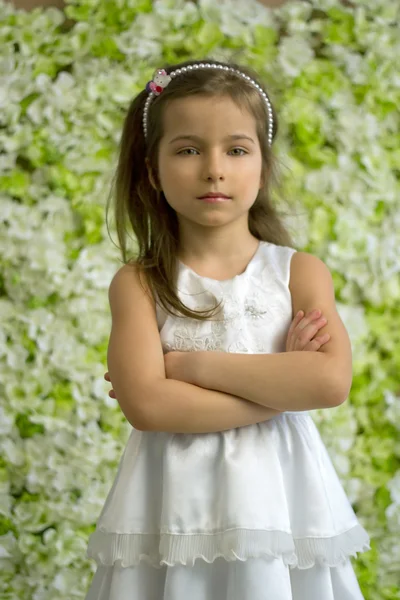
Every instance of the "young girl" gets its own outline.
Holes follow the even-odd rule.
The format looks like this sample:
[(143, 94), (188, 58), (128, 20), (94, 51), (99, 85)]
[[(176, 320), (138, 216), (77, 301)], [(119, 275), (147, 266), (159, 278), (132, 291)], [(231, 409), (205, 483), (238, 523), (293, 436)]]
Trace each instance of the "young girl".
[[(249, 69), (233, 64), (191, 61), (159, 70), (131, 104), (124, 124), (116, 179), (115, 216), (124, 264), (114, 277), (108, 292), (113, 322), (108, 351), (109, 376), (121, 409), (133, 428), (111, 490), (89, 542), (88, 553), (98, 564), (86, 600), (359, 600), (363, 598), (349, 557), (369, 549), (369, 537), (357, 520), (308, 410), (334, 407), (345, 401), (351, 386), (351, 346), (335, 306), (332, 279), (324, 263), (312, 255), (296, 251), (271, 202), (270, 191), (273, 174), (272, 146), (277, 132), (277, 118), (268, 96)], [(137, 260), (127, 260), (125, 217), (129, 221), (139, 245)], [(327, 320), (315, 321), (314, 307), (319, 307)]]

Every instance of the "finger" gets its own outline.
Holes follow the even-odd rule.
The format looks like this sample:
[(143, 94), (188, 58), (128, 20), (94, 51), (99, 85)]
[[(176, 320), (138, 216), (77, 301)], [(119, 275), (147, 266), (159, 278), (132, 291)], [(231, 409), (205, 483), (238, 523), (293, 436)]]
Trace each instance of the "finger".
[(295, 329), (300, 322), (303, 317), (303, 312), (302, 310), (297, 313), (297, 314), (291, 323), (286, 337), (286, 352), (291, 352), (293, 351), (292, 344), (293, 344), (292, 339), (293, 333)]
[[(293, 320), (288, 331), (287, 338), (286, 347), (286, 351), (303, 350), (306, 343), (311, 339), (311, 332), (306, 333), (299, 341), (300, 330), (301, 331), (315, 320), (315, 319), (319, 319), (321, 315), (317, 316), (315, 308), (304, 317), (304, 311), (299, 311), (296, 316)], [(319, 329), (313, 329), (312, 335), (316, 335), (315, 334)], [(297, 336), (293, 334), (297, 327), (298, 328)], [(300, 346), (298, 345), (300, 340)]]
[(311, 311), (300, 321), (299, 325), (298, 325), (301, 330), (311, 323), (315, 322), (317, 319), (321, 319), (322, 315), (321, 314), (317, 316), (317, 315), (314, 310), (312, 311)]
[(317, 321), (312, 322), (308, 325), (306, 329), (310, 331), (309, 335), (316, 335), (316, 334), (319, 330), (327, 325), (327, 320), (328, 319), (322, 318)]
[(300, 311), (295, 317), (291, 323), (291, 324), (288, 331), (287, 338), (288, 339), (290, 339), (290, 337), (294, 330), (300, 322), (303, 317), (304, 314), (303, 311)]
[(294, 329), (299, 322), (300, 322), (304, 315), (303, 311), (300, 311), (295, 317), (292, 321), (290, 326), (289, 331)]
[(297, 341), (295, 344), (297, 350), (303, 350), (307, 349), (307, 344), (315, 337), (319, 330), (327, 324), (327, 320), (324, 318), (320, 318), (317, 322), (311, 321), (311, 323), (306, 324), (303, 329), (298, 328), (299, 330), (295, 332), (294, 337)]
[(321, 345), (327, 343), (329, 341), (330, 337), (330, 335), (328, 334), (323, 334), (325, 335), (315, 338)]
[(114, 399), (116, 399), (116, 396), (114, 390), (112, 390), (109, 392), (109, 396)]
[(296, 333), (298, 341), (303, 344), (312, 339), (320, 329), (324, 327), (327, 323), (326, 318), (322, 317), (316, 321), (312, 319), (308, 323), (306, 319), (302, 320), (298, 327)]
[(293, 328), (288, 335), (290, 351), (300, 351), (305, 349), (305, 346), (315, 334), (317, 331), (315, 328), (312, 332), (308, 329), (305, 329), (318, 317), (314, 314), (314, 310), (311, 310), (305, 317), (301, 317), (298, 322), (294, 320), (293, 323)]
[(314, 352), (319, 350), (321, 346), (321, 343), (316, 339), (314, 339), (310, 341), (301, 349), (304, 351), (312, 351)]
[(104, 376), (104, 378), (106, 381), (110, 381), (110, 377), (108, 372), (106, 372)]
[(328, 342), (330, 338), (330, 334), (325, 334), (322, 336), (320, 336), (313, 339), (309, 341), (309, 343), (305, 346), (304, 350), (309, 351), (318, 351), (322, 346)]
[(315, 337), (319, 329), (313, 326), (310, 326), (306, 328), (297, 336), (297, 345), (296, 350), (301, 350), (305, 349), (308, 343), (312, 341)]

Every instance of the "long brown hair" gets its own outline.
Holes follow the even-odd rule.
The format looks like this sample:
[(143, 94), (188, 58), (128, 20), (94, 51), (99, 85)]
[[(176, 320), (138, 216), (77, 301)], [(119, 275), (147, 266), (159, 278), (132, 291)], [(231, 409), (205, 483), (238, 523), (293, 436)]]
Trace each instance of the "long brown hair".
[[(249, 230), (255, 238), (283, 246), (293, 247), (293, 241), (271, 201), (271, 189), (278, 181), (276, 162), (267, 141), (267, 112), (265, 102), (257, 89), (231, 72), (221, 69), (196, 69), (177, 76), (152, 102), (148, 114), (148, 137), (145, 142), (143, 127), (143, 111), (148, 92), (144, 89), (131, 102), (124, 123), (120, 144), (118, 162), (107, 207), (107, 215), (110, 201), (113, 196), (115, 222), (123, 264), (136, 264), (141, 274), (146, 271), (146, 283), (155, 301), (159, 301), (168, 314), (206, 320), (213, 316), (220, 303), (205, 311), (194, 311), (185, 306), (178, 296), (174, 285), (178, 271), (179, 231), (177, 215), (167, 202), (162, 192), (154, 189), (150, 182), (145, 158), (157, 181), (157, 160), (159, 143), (163, 134), (163, 114), (166, 104), (175, 99), (193, 95), (212, 96), (228, 96), (240, 106), (245, 106), (256, 119), (258, 137), (261, 149), (264, 185), (249, 211)], [(225, 63), (213, 60), (189, 61), (163, 67), (168, 73), (179, 68), (206, 62), (236, 68), (260, 84), (257, 75), (249, 68), (233, 63)], [(138, 250), (136, 256), (128, 258), (127, 239), (129, 223), (137, 240)], [(273, 108), (274, 121), (273, 138), (277, 135), (278, 125), (277, 116)], [(178, 314), (171, 311), (172, 307)]]

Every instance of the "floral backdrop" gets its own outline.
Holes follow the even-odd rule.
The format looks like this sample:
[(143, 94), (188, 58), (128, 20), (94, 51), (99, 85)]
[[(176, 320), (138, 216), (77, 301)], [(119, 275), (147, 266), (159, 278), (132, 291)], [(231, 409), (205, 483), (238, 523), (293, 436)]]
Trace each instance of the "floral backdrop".
[(312, 413), (358, 517), (371, 536), (371, 550), (352, 559), (366, 600), (400, 600), (400, 178), (400, 3), (396, 0), (323, 0), (289, 2), (272, 11), (254, 0), (201, 0), (197, 2), (178, 0), (68, 0), (65, 13), (53, 8), (23, 12), (0, 0), (0, 585), (0, 598), (30, 600), (83, 599), (96, 566), (85, 557), (87, 542), (113, 480), (130, 429), (103, 379), (110, 323), (107, 289), (120, 263), (113, 228), (106, 230), (105, 209), (124, 114), (131, 98), (140, 91), (160, 64), (192, 58), (234, 58), (259, 70), (270, 91), (282, 123), (276, 151), (281, 163), (286, 197), (297, 202), (298, 218), (287, 222), (298, 248), (322, 257), (333, 274), (338, 309), (352, 340), (354, 376), (350, 399), (338, 408)]

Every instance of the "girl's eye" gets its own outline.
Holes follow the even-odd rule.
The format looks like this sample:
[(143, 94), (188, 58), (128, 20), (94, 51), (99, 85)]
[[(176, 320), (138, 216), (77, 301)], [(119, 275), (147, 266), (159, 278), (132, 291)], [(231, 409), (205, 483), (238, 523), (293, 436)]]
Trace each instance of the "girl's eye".
[(233, 152), (234, 151), (238, 151), (242, 153), (243, 154), (236, 154), (236, 156), (241, 156), (245, 154), (247, 154), (247, 153), (244, 149), (240, 148), (235, 148), (231, 151)]
[(185, 149), (177, 153), (180, 155), (189, 155), (187, 154), (186, 153), (190, 152), (194, 151), (192, 152), (196, 152), (198, 151), (192, 148), (187, 148), (189, 149)]

